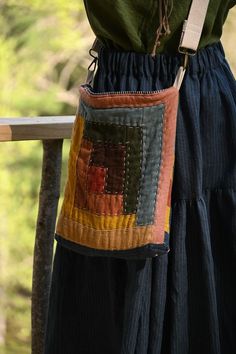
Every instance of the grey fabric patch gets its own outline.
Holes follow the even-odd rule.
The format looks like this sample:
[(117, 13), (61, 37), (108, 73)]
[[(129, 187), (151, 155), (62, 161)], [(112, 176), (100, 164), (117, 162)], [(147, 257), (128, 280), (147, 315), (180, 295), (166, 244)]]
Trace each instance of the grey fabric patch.
[(161, 158), (163, 135), (164, 104), (159, 106), (147, 107), (143, 108), (143, 153), (141, 185), (139, 199), (136, 224), (139, 225), (148, 225), (154, 223), (154, 215), (156, 200), (157, 187), (160, 170)]

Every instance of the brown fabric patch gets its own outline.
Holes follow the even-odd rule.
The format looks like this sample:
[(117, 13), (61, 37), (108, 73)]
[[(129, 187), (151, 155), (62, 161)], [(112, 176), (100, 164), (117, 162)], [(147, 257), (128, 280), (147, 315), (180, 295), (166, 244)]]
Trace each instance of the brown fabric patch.
[(105, 166), (105, 157), (106, 151), (104, 143), (93, 143), (93, 151), (92, 151), (90, 164), (92, 165), (99, 166)]
[(106, 142), (102, 143), (94, 143), (93, 146), (93, 151), (92, 151), (90, 164), (93, 165), (102, 167), (107, 168), (106, 180), (105, 187), (105, 193), (118, 194), (123, 194), (123, 190), (125, 173), (125, 164), (126, 146), (122, 144), (114, 144)]

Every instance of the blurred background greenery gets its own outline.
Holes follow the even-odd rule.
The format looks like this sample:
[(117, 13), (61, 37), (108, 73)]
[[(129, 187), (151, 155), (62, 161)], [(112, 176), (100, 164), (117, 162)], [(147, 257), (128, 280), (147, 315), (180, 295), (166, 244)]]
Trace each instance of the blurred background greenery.
[[(78, 86), (85, 79), (89, 58), (87, 52), (93, 39), (93, 35), (86, 18), (82, 0), (71, 1), (61, 0), (44, 1), (40, 0), (0, 0), (0, 117), (9, 117), (51, 115), (74, 115), (78, 99)], [(30, 354), (30, 303), (31, 293), (32, 259), (36, 221), (38, 209), (38, 197), (41, 174), (42, 148), (40, 141), (0, 143), (0, 194), (1, 198), (0, 219), (0, 354)], [(236, 22), (236, 9), (234, 9), (228, 18), (222, 40), (233, 72), (236, 73), (236, 50), (232, 44), (235, 40)], [(70, 140), (65, 140), (63, 150), (63, 167), (61, 191), (63, 190), (66, 176), (67, 162)]]

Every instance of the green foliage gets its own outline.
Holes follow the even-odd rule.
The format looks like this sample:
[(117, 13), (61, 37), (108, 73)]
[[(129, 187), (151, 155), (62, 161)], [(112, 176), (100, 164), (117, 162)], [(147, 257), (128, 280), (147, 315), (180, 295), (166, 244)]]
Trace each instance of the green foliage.
[(14, 352), (14, 348), (22, 346), (24, 349), (21, 354), (29, 352), (24, 347), (24, 343), (29, 343), (30, 335), (29, 331), (30, 325), (29, 309), (30, 307), (30, 295), (32, 271), (32, 259), (34, 230), (37, 210), (37, 195), (40, 178), (40, 147), (39, 142), (12, 142), (1, 144), (0, 165), (1, 175), (0, 194), (3, 201), (0, 216), (2, 220), (0, 226), (1, 250), (2, 264), (4, 272), (4, 284), (5, 300), (4, 313), (6, 324), (6, 339), (7, 349), (6, 353), (18, 353), (19, 351)]
[[(5, 320), (6, 329), (5, 338), (5, 354), (25, 354), (30, 353), (30, 303), (34, 240), (37, 214), (38, 212), (38, 195), (40, 186), (42, 153), (42, 146), (40, 141), (25, 141), (23, 142), (9, 142), (0, 145), (0, 169), (1, 173), (0, 194), (2, 200), (0, 214), (0, 267), (1, 271), (0, 276), (0, 292), (3, 296), (0, 306), (0, 312)], [(63, 150), (62, 189), (64, 188), (67, 170), (67, 158), (69, 151), (69, 141), (65, 141)], [(62, 198), (59, 202), (61, 206)]]
[[(88, 48), (93, 39), (92, 33), (88, 25), (82, 1), (53, 0), (49, 1), (37, 0), (0, 0), (0, 116), (6, 117), (74, 114), (78, 101), (78, 86), (84, 79), (89, 61)], [(1, 197), (0, 220), (0, 353), (11, 354), (30, 354), (30, 308), (33, 253), (35, 230), (38, 208), (38, 197), (41, 175), (42, 150), (41, 141), (26, 141), (4, 143), (0, 144), (0, 193)], [(67, 162), (70, 140), (65, 140), (63, 149), (62, 192), (63, 192), (67, 168)], [(59, 209), (62, 201), (60, 200)]]
[(0, 18), (0, 48), (1, 52), (0, 61), (0, 82), (2, 89), (0, 95), (0, 115), (15, 116), (21, 115), (25, 116), (40, 115), (54, 115), (62, 113), (73, 114), (77, 103), (77, 90), (80, 78), (85, 75), (85, 70), (87, 63), (85, 59), (88, 45), (91, 41), (91, 33), (88, 29), (88, 25), (84, 17), (84, 11), (81, 1), (54, 0), (49, 2), (38, 0), (29, 1), (25, 0), (17, 1), (9, 0), (0, 2), (1, 13)]

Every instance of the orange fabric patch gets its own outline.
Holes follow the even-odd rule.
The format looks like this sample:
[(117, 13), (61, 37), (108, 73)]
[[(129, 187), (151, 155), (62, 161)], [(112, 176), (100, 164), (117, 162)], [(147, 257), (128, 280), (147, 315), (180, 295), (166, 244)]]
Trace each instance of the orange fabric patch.
[(89, 194), (87, 196), (87, 200), (88, 204), (87, 206), (88, 210), (97, 214), (102, 215), (113, 215), (111, 216), (119, 215), (123, 213), (123, 195), (101, 194)]
[(78, 157), (76, 165), (76, 183), (75, 196), (75, 200), (74, 202), (76, 207), (81, 208), (85, 208), (86, 206), (86, 199), (87, 181), (87, 177), (89, 162), (92, 150), (92, 142), (83, 139), (81, 143), (80, 151)]

